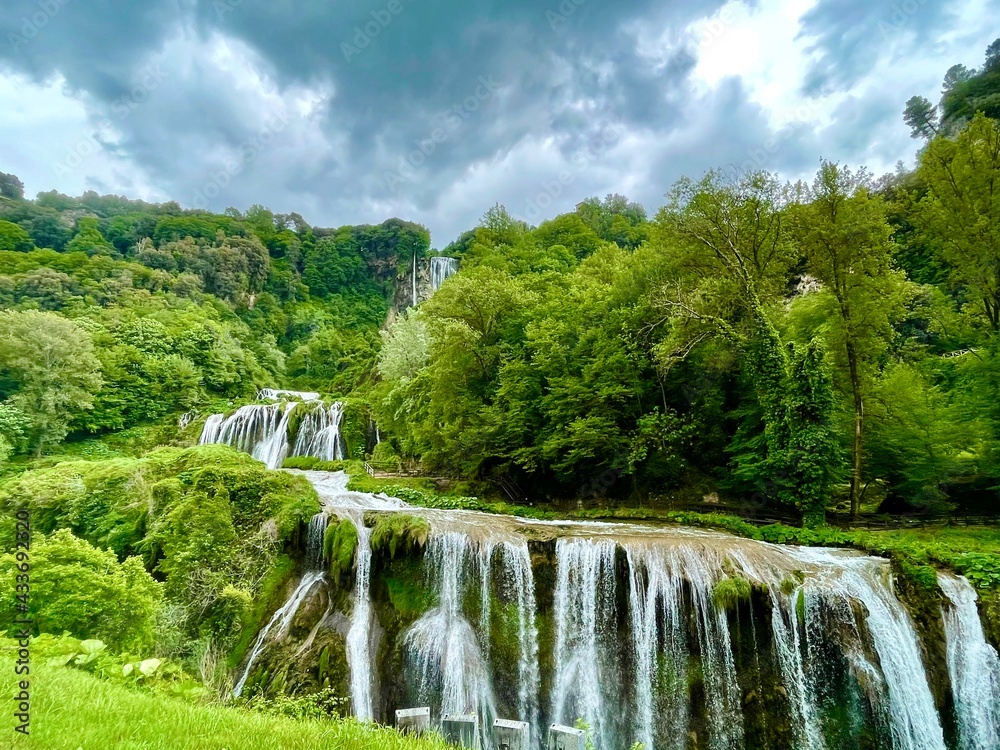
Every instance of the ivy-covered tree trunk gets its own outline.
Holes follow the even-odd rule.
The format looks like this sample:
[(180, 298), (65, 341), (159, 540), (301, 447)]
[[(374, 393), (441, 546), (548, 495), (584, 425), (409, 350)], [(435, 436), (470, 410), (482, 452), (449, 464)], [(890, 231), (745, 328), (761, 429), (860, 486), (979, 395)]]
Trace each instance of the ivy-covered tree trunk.
[(854, 413), (854, 430), (852, 442), (852, 459), (851, 490), (850, 497), (852, 518), (857, 518), (860, 511), (863, 447), (864, 407), (861, 384), (856, 353), (852, 342), (849, 339), (846, 347), (853, 399)]

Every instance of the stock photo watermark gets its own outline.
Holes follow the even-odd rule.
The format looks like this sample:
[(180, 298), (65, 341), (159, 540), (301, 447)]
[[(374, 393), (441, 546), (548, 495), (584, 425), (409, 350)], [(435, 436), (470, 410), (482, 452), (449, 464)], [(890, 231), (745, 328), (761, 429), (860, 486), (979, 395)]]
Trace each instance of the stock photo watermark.
[(16, 53), (31, 42), (60, 12), (71, 0), (40, 0), (37, 4), (38, 9), (29, 16), (23, 17), (19, 32), (8, 32), (8, 40)]
[(587, 149), (575, 153), (571, 160), (575, 170), (564, 169), (555, 178), (541, 182), (541, 191), (526, 200), (524, 215), (533, 222), (540, 218), (544, 210), (550, 207), (575, 181), (579, 172), (604, 155), (610, 148), (616, 144), (625, 130), (623, 126), (615, 124), (604, 125), (599, 134), (589, 140)]
[(463, 124), (491, 98), (500, 86), (491, 75), (478, 77), (478, 84), (471, 94), (452, 106), (441, 118), (443, 123), (431, 131), (428, 136), (415, 142), (416, 148), (400, 160), (400, 164), (395, 171), (385, 171), (384, 182), (389, 189), (394, 190), (399, 183), (412, 180), (417, 171), (436, 150), (462, 128)]
[(342, 54), (349, 63), (353, 57), (358, 55), (372, 43), (392, 22), (394, 18), (402, 13), (405, 8), (403, 0), (389, 0), (383, 8), (370, 11), (371, 20), (367, 21), (364, 25), (354, 26), (353, 35), (350, 41), (342, 41), (340, 47)]
[(274, 114), (257, 133), (239, 145), (239, 156), (226, 162), (221, 168), (210, 173), (210, 179), (199, 189), (194, 192), (193, 207), (206, 209), (210, 201), (219, 196), (232, 181), (236, 177), (255, 161), (260, 154), (267, 149), (276, 135), (284, 131), (290, 121), (288, 114), (283, 110), (278, 110)]
[(763, 141), (757, 146), (746, 151), (747, 158), (739, 164), (731, 163), (721, 171), (730, 179), (737, 179), (743, 174), (767, 169), (772, 159), (788, 141), (792, 139), (800, 129), (807, 126), (807, 120), (819, 112), (819, 104), (815, 102), (806, 102), (798, 107), (795, 112), (795, 118)]
[(220, 20), (233, 11), (242, 4), (243, 0), (214, 0), (213, 7), (217, 16)]
[(880, 20), (877, 27), (881, 37), (882, 41), (886, 41), (901, 30), (915, 14), (928, 4), (928, 0), (904, 0), (891, 6), (891, 14), (888, 20)]
[(555, 10), (550, 9), (546, 11), (545, 17), (553, 31), (558, 30), (576, 12), (577, 8), (584, 4), (588, 0), (562, 0)]
[[(135, 77), (136, 84), (124, 94), (115, 99), (110, 107), (120, 122), (128, 118), (135, 109), (143, 104), (168, 76), (158, 61), (145, 66)], [(111, 118), (105, 118), (98, 123), (97, 130), (84, 136), (69, 149), (63, 159), (53, 165), (53, 172), (59, 176), (67, 175), (78, 167), (89, 157), (103, 149), (105, 144), (116, 137), (115, 123)]]

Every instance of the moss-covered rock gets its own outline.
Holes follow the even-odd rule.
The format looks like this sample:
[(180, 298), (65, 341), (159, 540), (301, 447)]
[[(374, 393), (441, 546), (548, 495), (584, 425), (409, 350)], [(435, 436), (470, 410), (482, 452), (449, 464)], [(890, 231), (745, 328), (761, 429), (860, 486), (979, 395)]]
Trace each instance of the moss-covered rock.
[(332, 577), (338, 578), (347, 574), (353, 569), (358, 540), (358, 532), (353, 522), (347, 519), (340, 519), (330, 523), (326, 530), (324, 538), (324, 554), (329, 563), (329, 570)]
[(713, 586), (712, 597), (715, 605), (721, 609), (728, 611), (736, 609), (740, 604), (749, 602), (752, 594), (752, 587), (749, 581), (740, 576), (732, 575), (721, 579)]
[(400, 554), (408, 554), (425, 546), (430, 534), (430, 525), (427, 520), (420, 517), (401, 513), (368, 513), (366, 517), (366, 523), (372, 523), (371, 544), (373, 554), (384, 555), (391, 559)]

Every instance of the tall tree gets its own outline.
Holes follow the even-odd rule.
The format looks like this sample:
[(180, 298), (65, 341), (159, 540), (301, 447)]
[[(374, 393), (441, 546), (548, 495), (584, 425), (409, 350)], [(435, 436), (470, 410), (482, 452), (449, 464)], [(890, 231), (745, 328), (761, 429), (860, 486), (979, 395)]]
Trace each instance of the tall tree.
[(0, 396), (24, 415), (29, 423), (25, 433), (30, 444), (39, 455), (46, 445), (58, 443), (68, 434), (71, 422), (93, 406), (93, 398), (102, 385), (99, 362), (95, 355), (90, 334), (75, 323), (54, 313), (27, 310), (0, 312)]
[[(817, 442), (807, 433), (830, 417), (826, 412), (801, 421), (788, 416), (806, 400), (812, 412), (830, 408), (821, 398), (805, 397), (791, 380), (799, 375), (769, 315), (768, 307), (782, 292), (795, 254), (783, 222), (784, 191), (773, 177), (765, 173), (750, 173), (735, 181), (727, 181), (717, 173), (711, 173), (698, 183), (682, 179), (670, 194), (670, 203), (659, 213), (654, 239), (676, 258), (678, 281), (662, 290), (662, 303), (674, 321), (674, 333), (660, 349), (661, 361), (668, 364), (684, 357), (701, 341), (721, 334), (743, 350), (743, 367), (763, 420), (763, 453), (749, 470), (750, 474), (775, 478), (776, 500), (803, 508), (812, 522), (822, 515), (822, 507), (816, 508), (816, 497), (824, 497), (830, 482), (801, 463), (806, 454), (800, 447)], [(799, 369), (816, 363), (815, 355), (796, 362)]]
[(980, 114), (955, 138), (939, 137), (930, 143), (921, 156), (919, 175), (926, 185), (927, 193), (918, 205), (915, 222), (950, 267), (952, 280), (968, 311), (984, 320), (993, 336), (1000, 332), (1000, 123)]
[(886, 207), (880, 198), (869, 193), (870, 176), (864, 171), (855, 172), (834, 163), (824, 162), (811, 187), (805, 190), (805, 202), (791, 209), (793, 232), (807, 261), (809, 270), (835, 300), (836, 320), (830, 330), (834, 345), (842, 359), (853, 406), (854, 423), (852, 440), (851, 509), (855, 516), (860, 509), (865, 423), (865, 403), (879, 360), (893, 334), (892, 324), (904, 315), (904, 276), (893, 268), (892, 255), (894, 248)]

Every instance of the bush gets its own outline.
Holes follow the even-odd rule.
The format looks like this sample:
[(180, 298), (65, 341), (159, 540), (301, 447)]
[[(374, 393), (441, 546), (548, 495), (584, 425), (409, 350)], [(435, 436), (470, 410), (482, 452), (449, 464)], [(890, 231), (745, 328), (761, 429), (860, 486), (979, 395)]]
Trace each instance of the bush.
[[(132, 556), (120, 563), (113, 552), (97, 549), (64, 528), (49, 536), (36, 535), (31, 547), (30, 615), (34, 620), (37, 632), (60, 634), (67, 632), (80, 638), (98, 638), (111, 644), (115, 650), (148, 651), (153, 647), (155, 625), (163, 602), (163, 587), (149, 575), (138, 558)], [(12, 553), (0, 557), (0, 590), (14, 592), (20, 565)], [(18, 610), (14, 596), (5, 596), (0, 607), (0, 629), (15, 630), (14, 620), (26, 615)]]
[[(67, 528), (97, 547), (110, 548), (121, 559), (140, 553), (149, 569), (163, 575), (163, 590), (175, 614), (168, 637), (174, 647), (183, 647), (184, 639), (210, 638), (223, 647), (241, 637), (241, 627), (254, 627), (250, 604), (283, 552), (293, 543), (302, 524), (321, 509), (315, 491), (303, 477), (267, 469), (249, 456), (225, 446), (215, 445), (186, 449), (159, 449), (139, 459), (119, 458), (101, 461), (73, 461), (29, 472), (0, 486), (0, 506), (9, 510), (31, 506), (36, 530), (44, 534)], [(5, 524), (0, 529), (9, 541), (11, 530)]]

